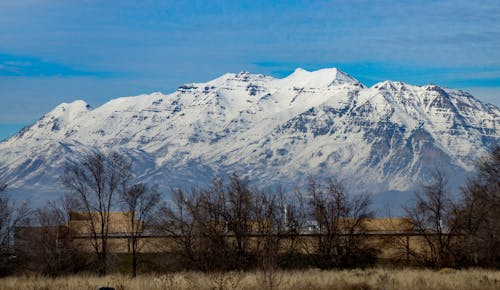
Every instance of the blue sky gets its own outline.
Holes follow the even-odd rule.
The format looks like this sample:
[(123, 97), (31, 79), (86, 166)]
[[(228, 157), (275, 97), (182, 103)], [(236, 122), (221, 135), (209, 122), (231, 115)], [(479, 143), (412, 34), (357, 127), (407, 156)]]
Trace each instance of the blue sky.
[(388, 79), (399, 80), (418, 85), (433, 83), (448, 87), (468, 90), (484, 101), (500, 106), (500, 1), (405, 1), (268, 1), (176, 1), (18, 0), (5, 0), (0, 3), (0, 140), (37, 119), (59, 103), (82, 99), (95, 107), (113, 98), (157, 91), (168, 93), (183, 83), (207, 81), (227, 72), (249, 71), (281, 77), (291, 73), (297, 66), (312, 70), (326, 67), (338, 67), (368, 85)]

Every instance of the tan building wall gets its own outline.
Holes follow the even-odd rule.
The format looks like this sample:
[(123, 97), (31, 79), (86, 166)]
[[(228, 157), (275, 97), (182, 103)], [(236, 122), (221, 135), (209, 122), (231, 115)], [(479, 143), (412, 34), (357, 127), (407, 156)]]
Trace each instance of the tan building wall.
[[(96, 212), (91, 214), (84, 212), (69, 212), (69, 219), (67, 226), (71, 232), (75, 235), (89, 235), (94, 232), (92, 229), (92, 223), (94, 224), (96, 234), (101, 234), (101, 223), (102, 219), (100, 214)], [(132, 228), (131, 223), (131, 212), (110, 212), (108, 219), (109, 219), (108, 226), (108, 233), (112, 235), (125, 235), (131, 232)], [(138, 223), (138, 220), (133, 222)]]
[[(424, 237), (410, 233), (406, 235), (398, 234), (371, 234), (365, 237), (364, 241), (369, 246), (380, 251), (378, 257), (382, 259), (399, 260), (413, 260), (411, 252), (424, 253), (426, 248)], [(154, 253), (173, 252), (181, 250), (174, 237), (164, 236), (162, 237), (144, 237), (140, 239), (141, 253)], [(315, 252), (319, 235), (302, 235), (294, 240), (295, 248), (299, 253), (307, 254), (311, 254)], [(125, 237), (109, 237), (108, 242), (110, 252), (119, 253), (131, 253), (131, 242), (129, 238)], [(86, 237), (77, 237), (73, 239), (73, 244), (83, 251), (93, 251), (91, 238)], [(285, 237), (280, 240), (281, 249), (289, 249), (292, 243), (291, 239)], [(250, 236), (247, 241), (250, 248), (255, 248), (257, 236)], [(227, 236), (228, 242), (235, 239), (231, 236)]]
[[(379, 258), (388, 259), (409, 260), (411, 251), (425, 252), (424, 241), (423, 237), (415, 234), (410, 220), (406, 218), (376, 218), (364, 220), (362, 227), (363, 240), (368, 246), (380, 250)], [(96, 224), (100, 224), (101, 219), (99, 215), (79, 212), (71, 212), (69, 222), (60, 228), (66, 228), (65, 232), (69, 232), (71, 237), (71, 243), (77, 248), (83, 251), (90, 252), (94, 251), (90, 218)], [(109, 218), (109, 237), (107, 241), (110, 252), (119, 253), (131, 253), (130, 226), (130, 213), (120, 212), (111, 212)], [(142, 253), (150, 253), (173, 252), (181, 249), (173, 236), (142, 236), (139, 242)], [(315, 252), (320, 233), (304, 233), (297, 237), (293, 238), (285, 236), (280, 237), (281, 249), (289, 249), (293, 245), (296, 251), (306, 254)], [(258, 234), (253, 234), (246, 238), (250, 249), (257, 247)], [(227, 235), (228, 242), (234, 241), (234, 236)], [(344, 224), (349, 225), (349, 220), (343, 220)], [(100, 234), (99, 226), (96, 233)]]

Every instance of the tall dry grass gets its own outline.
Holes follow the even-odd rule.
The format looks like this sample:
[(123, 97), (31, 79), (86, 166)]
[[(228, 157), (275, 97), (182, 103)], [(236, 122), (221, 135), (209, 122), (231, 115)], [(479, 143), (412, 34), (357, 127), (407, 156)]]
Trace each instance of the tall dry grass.
[(67, 277), (53, 278), (34, 276), (9, 277), (0, 279), (0, 290), (29, 289), (35, 290), (62, 289), (95, 290), (103, 286), (113, 287), (117, 290), (130, 290), (209, 289), (302, 289), (312, 290), (333, 289), (348, 289), (398, 290), (405, 289), (418, 290), (422, 289), (430, 290), (434, 289), (444, 290), (448, 289), (459, 290), (463, 289), (480, 290), (500, 289), (500, 271), (495, 271), (478, 269), (462, 270), (453, 270), (449, 269), (437, 271), (429, 270), (403, 269), (368, 269), (364, 270), (323, 271), (315, 270), (274, 272), (273, 274), (257, 272), (234, 272), (214, 274), (191, 272), (183, 272), (164, 275), (143, 275), (133, 279), (123, 275), (113, 275), (102, 277), (80, 275)]

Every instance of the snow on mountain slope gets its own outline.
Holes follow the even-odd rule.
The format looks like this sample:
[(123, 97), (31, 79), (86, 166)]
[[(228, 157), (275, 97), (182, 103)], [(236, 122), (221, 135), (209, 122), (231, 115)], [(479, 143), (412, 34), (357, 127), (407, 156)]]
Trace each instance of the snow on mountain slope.
[(254, 181), (261, 186), (280, 184), (290, 187), (303, 185), (309, 175), (324, 177), (335, 175), (345, 179), (355, 189), (376, 192), (413, 189), (436, 168), (444, 169), (453, 177), (460, 179), (473, 168), (474, 161), (500, 140), (500, 110), (492, 105), (485, 105), (466, 92), (442, 88), (436, 85), (414, 86), (400, 82), (385, 81), (368, 88), (344, 72), (333, 68), (310, 72), (300, 69), (282, 79), (247, 73), (227, 74), (206, 83), (185, 84), (169, 95), (159, 93), (114, 99), (93, 110), (83, 100), (60, 105), (32, 125), (0, 144), (0, 177), (13, 187), (30, 191), (56, 192), (61, 190), (58, 181), (65, 163), (96, 147), (105, 150), (119, 150), (134, 159), (138, 179), (159, 184), (164, 188), (208, 183), (213, 176), (235, 172)]

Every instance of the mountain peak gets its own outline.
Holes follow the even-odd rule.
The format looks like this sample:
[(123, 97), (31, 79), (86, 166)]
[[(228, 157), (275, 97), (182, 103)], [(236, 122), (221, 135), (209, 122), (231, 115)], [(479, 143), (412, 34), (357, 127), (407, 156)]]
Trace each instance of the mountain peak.
[(313, 71), (309, 71), (298, 66), (290, 76), (310, 76), (312, 75), (316, 77), (320, 77), (320, 76), (337, 78), (338, 75), (343, 76), (347, 76), (347, 74), (343, 72), (336, 68), (324, 68), (317, 70)]
[(298, 73), (297, 74), (305, 73), (309, 73), (311, 72), (307, 70), (300, 67), (297, 67), (292, 74)]
[(386, 80), (381, 82), (380, 82), (373, 85), (372, 88), (382, 90), (382, 89), (387, 90), (401, 90), (411, 85), (401, 81), (396, 81)]
[[(242, 71), (238, 73), (226, 73), (218, 77), (203, 84), (204, 85), (209, 87), (213, 86), (215, 87), (226, 86), (230, 86), (235, 83), (239, 83), (240, 84), (256, 82), (271, 80), (275, 78), (261, 74), (253, 74), (247, 71)], [(188, 86), (192, 86), (196, 87), (196, 84), (191, 84), (189, 85), (181, 86), (181, 88)]]
[(45, 116), (58, 117), (62, 115), (69, 115), (67, 116), (75, 115), (87, 112), (89, 111), (91, 107), (85, 101), (81, 100), (76, 100), (70, 103), (62, 103), (57, 106)]
[(358, 85), (362, 86), (360, 82), (351, 76), (344, 72), (336, 68), (325, 68), (314, 71), (309, 71), (299, 67), (295, 69), (295, 71), (284, 79), (290, 81), (296, 84), (304, 83), (302, 84), (308, 84), (312, 87), (327, 87), (335, 85), (350, 84)]
[(93, 110), (83, 101), (61, 104), (34, 124), (6, 142), (0, 142), (0, 178), (19, 188), (57, 192), (56, 185), (64, 163), (77, 157), (56, 144), (71, 144), (71, 152), (87, 152), (91, 148), (122, 151), (130, 156), (143, 174), (137, 179), (160, 184), (167, 192), (170, 186), (199, 185), (209, 181), (214, 175), (234, 172), (268, 187), (284, 181), (293, 186), (304, 185), (306, 175), (325, 177), (335, 175), (341, 178), (351, 178), (363, 190), (409, 190), (426, 178), (433, 168), (446, 166), (457, 178), (472, 168), (473, 162), (488, 146), (499, 142), (500, 112), (497, 107), (487, 106), (460, 92), (444, 89), (444, 94), (435, 91), (438, 87), (426, 86), (419, 87), (399, 82), (385, 81), (367, 89), (352, 77), (335, 67), (311, 71), (298, 68), (289, 76), (281, 79), (245, 72), (225, 74), (209, 82), (182, 85), (177, 91), (167, 95), (155, 94), (115, 99)]

